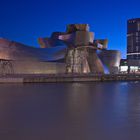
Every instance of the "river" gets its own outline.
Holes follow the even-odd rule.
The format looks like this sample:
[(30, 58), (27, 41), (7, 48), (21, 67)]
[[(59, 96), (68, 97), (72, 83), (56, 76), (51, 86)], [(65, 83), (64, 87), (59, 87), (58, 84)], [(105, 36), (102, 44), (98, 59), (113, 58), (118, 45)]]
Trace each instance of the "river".
[(140, 82), (92, 82), (90, 83), (74, 83), (40, 84), (1, 84), (0, 87), (0, 140), (139, 140), (140, 138)]

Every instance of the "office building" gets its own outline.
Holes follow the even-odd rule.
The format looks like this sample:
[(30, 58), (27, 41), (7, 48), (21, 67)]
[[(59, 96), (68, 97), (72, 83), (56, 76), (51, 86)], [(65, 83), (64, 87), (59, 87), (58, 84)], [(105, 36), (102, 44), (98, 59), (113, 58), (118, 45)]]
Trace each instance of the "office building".
[(140, 65), (140, 18), (137, 18), (133, 19), (129, 19), (127, 22), (127, 55), (128, 71), (129, 73), (133, 73), (136, 72), (136, 73), (140, 72), (140, 67), (139, 69)]

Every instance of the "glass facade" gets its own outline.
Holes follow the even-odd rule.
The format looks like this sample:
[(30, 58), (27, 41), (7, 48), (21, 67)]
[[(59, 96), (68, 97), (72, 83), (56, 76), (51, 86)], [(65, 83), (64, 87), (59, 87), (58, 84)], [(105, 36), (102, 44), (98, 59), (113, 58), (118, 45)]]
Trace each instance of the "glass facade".
[(136, 59), (136, 60), (140, 59), (140, 18), (136, 18), (138, 19), (131, 19), (127, 21), (127, 59)]

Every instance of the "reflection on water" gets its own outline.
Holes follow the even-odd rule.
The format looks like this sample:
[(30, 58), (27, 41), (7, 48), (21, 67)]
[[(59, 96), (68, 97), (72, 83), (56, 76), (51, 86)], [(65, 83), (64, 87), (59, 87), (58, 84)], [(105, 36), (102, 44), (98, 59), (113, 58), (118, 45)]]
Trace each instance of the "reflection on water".
[(0, 140), (7, 140), (11, 139), (16, 140), (57, 140), (115, 140), (140, 140), (140, 134), (139, 132), (140, 128), (140, 82), (112, 82), (104, 83), (71, 83), (63, 84), (65, 83), (55, 84), (38, 84), (0, 85)]

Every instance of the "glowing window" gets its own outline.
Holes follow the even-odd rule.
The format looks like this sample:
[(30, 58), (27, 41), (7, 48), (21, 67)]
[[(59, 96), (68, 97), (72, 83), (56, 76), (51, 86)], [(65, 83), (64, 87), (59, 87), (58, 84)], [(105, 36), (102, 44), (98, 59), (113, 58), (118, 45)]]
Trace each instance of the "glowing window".
[(139, 21), (137, 25), (138, 31), (140, 31), (140, 23)]
[(128, 66), (120, 66), (120, 71), (123, 72), (127, 72), (128, 68)]

